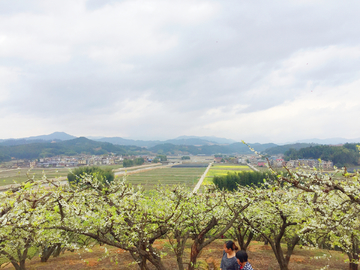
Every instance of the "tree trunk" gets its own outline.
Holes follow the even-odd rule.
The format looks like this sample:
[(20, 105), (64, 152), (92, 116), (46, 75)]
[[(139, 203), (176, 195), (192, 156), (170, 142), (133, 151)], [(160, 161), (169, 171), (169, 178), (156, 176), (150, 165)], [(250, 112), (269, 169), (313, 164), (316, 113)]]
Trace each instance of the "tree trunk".
[(150, 261), (156, 268), (158, 270), (169, 270), (165, 268), (161, 261), (162, 260), (156, 260), (154, 261)]
[(61, 248), (61, 244), (59, 243), (55, 245), (57, 246), (56, 247), (53, 253), (53, 257), (58, 257), (63, 249)]
[(283, 254), (282, 250), (274, 250), (275, 256), (278, 262), (280, 269), (281, 270), (288, 270), (288, 264), (285, 259), (283, 255)]
[(41, 258), (41, 262), (47, 262), (50, 257), (56, 248), (57, 246), (55, 245), (53, 245), (49, 247), (45, 246), (42, 252)]
[(347, 254), (349, 258), (350, 263), (349, 264), (349, 270), (358, 270), (358, 263), (355, 262), (359, 262), (359, 256), (356, 252), (355, 254), (353, 253), (347, 253)]
[(177, 260), (178, 268), (180, 270), (184, 270), (185, 269), (183, 263), (182, 254), (181, 256), (177, 256)]
[(138, 264), (141, 270), (149, 270), (149, 269), (146, 264), (146, 259), (142, 259)]
[(148, 261), (155, 266), (157, 270), (167, 270), (164, 266), (161, 260), (161, 257), (157, 255), (156, 250), (151, 246), (149, 246), (149, 251), (147, 256), (146, 256)]
[(288, 248), (285, 260), (287, 265), (288, 265), (291, 256), (295, 247), (300, 240), (300, 238), (297, 234), (293, 239), (290, 240), (292, 241), (287, 243), (287, 248)]
[(254, 234), (250, 229), (249, 235), (246, 242), (245, 241), (245, 237), (249, 229), (245, 229), (244, 232), (241, 228), (243, 227), (240, 225), (238, 225), (235, 229), (234, 227), (235, 236), (239, 245), (239, 246), (241, 250), (246, 251), (254, 235)]
[(285, 258), (284, 257), (283, 252), (281, 248), (280, 242), (276, 243), (276, 244), (271, 241), (268, 241), (271, 246), (278, 263), (280, 268), (280, 270), (288, 270), (288, 264)]
[(349, 263), (349, 270), (358, 270), (358, 264), (354, 263)]
[(198, 256), (200, 252), (198, 251), (197, 246), (198, 246), (197, 241), (194, 241), (194, 242), (191, 248), (190, 261), (189, 265), (188, 266), (188, 270), (194, 270), (196, 265), (197, 259)]
[(157, 255), (156, 250), (155, 251), (151, 245), (149, 248), (148, 246), (149, 251), (143, 250), (144, 249), (139, 250), (139, 248), (137, 254), (135, 254), (135, 252), (130, 251), (130, 253), (138, 265), (141, 270), (149, 270), (149, 268), (147, 265), (147, 261), (148, 261), (158, 270), (167, 270), (162, 263), (161, 258), (161, 257)]
[(186, 242), (189, 237), (189, 235), (191, 234), (187, 233), (183, 236), (181, 236), (181, 232), (177, 231), (176, 231), (174, 235), (174, 237), (176, 240), (176, 248), (175, 246), (174, 251), (176, 256), (178, 267), (179, 270), (183, 270), (185, 269), (183, 263), (183, 255)]
[(288, 270), (288, 266), (285, 262), (285, 261), (284, 261), (280, 263), (279, 261), (280, 270)]
[[(188, 270), (194, 270), (196, 266), (197, 258), (202, 250), (205, 239), (206, 234), (213, 228), (218, 224), (217, 218), (213, 217), (205, 228), (196, 237), (191, 247), (190, 260), (190, 262), (188, 266)], [(224, 229), (229, 229), (233, 221), (232, 221), (227, 228)]]
[(22, 259), (20, 262), (20, 270), (26, 270), (25, 263), (26, 259)]
[(136, 263), (137, 261), (138, 267), (139, 265), (140, 270), (149, 270), (146, 264), (146, 258), (143, 257), (135, 254), (133, 251), (130, 251), (130, 253), (133, 258)]
[(19, 267), (21, 266), (17, 263), (19, 262), (13, 261), (11, 261), (12, 264), (16, 270), (23, 270)]
[(25, 260), (21, 260), (20, 262), (12, 261), (11, 262), (15, 269), (18, 270), (26, 270), (25, 264)]
[(17, 251), (18, 256), (19, 260), (19, 262), (17, 262), (14, 260), (11, 261), (16, 270), (26, 270), (25, 265), (28, 252), (28, 242), (25, 246), (24, 250), (21, 254), (21, 250), (19, 248)]
[(251, 230), (247, 239), (247, 241), (243, 247), (241, 247), (241, 251), (242, 250), (246, 251), (248, 246), (249, 246), (252, 239), (254, 235), (254, 234)]

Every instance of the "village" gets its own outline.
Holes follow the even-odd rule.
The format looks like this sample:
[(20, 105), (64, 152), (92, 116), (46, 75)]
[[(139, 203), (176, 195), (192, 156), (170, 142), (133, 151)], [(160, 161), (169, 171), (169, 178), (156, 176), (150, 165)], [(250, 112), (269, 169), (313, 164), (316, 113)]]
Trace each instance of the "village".
[[(156, 161), (156, 155), (137, 155), (121, 156), (113, 154), (97, 155), (90, 155), (80, 154), (82, 155), (68, 156), (63, 156), (65, 155), (29, 160), (18, 160), (14, 158), (9, 162), (3, 164), (1, 166), (9, 169), (20, 168), (64, 168), (69, 167), (92, 166), (117, 165), (121, 165), (125, 159), (133, 160), (136, 158), (143, 158), (145, 163), (151, 163)], [(283, 155), (276, 155), (265, 158), (253, 154), (249, 155), (235, 155), (231, 156), (223, 155), (206, 156), (202, 155), (189, 155), (190, 159), (188, 160), (182, 160), (183, 155), (171, 156), (167, 156), (167, 160), (162, 160), (163, 165), (173, 162), (180, 162), (184, 163), (191, 162), (212, 162), (216, 163), (247, 164), (257, 167), (267, 167), (269, 162), (272, 167), (280, 168), (285, 166), (288, 168), (295, 168), (300, 166), (319, 167), (326, 169), (332, 169), (334, 165), (332, 161), (328, 161), (315, 159), (301, 159), (285, 161)]]

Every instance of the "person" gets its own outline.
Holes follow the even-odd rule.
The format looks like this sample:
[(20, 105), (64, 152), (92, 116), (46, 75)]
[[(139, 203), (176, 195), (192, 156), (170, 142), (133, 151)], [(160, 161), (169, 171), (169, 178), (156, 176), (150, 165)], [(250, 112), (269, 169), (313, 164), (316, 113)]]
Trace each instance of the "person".
[(248, 256), (246, 252), (242, 250), (241, 250), (236, 253), (236, 257), (237, 261), (241, 268), (239, 269), (244, 270), (253, 270), (252, 266), (251, 265), (248, 261)]
[(221, 261), (220, 270), (238, 270), (239, 268), (239, 266), (236, 257), (236, 250), (238, 250), (238, 248), (233, 241), (227, 241), (224, 245), (224, 247), (223, 256)]

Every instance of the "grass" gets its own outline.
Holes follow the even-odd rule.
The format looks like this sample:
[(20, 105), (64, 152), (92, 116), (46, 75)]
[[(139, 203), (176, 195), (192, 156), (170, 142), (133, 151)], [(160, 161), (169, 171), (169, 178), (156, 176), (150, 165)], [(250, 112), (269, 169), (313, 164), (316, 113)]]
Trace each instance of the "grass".
[(203, 182), (203, 185), (209, 185), (213, 183), (212, 179), (213, 181), (214, 176), (221, 176), (225, 175), (229, 173), (232, 173), (244, 171), (251, 171), (251, 170), (248, 166), (244, 165), (230, 164), (232, 165), (226, 164), (214, 164), (210, 169), (205, 178)]
[(143, 185), (147, 189), (152, 189), (158, 184), (166, 185), (183, 184), (187, 186), (192, 187), (196, 184), (199, 179), (204, 172), (206, 168), (160, 168), (152, 170), (138, 173), (126, 176), (127, 181), (135, 185)]

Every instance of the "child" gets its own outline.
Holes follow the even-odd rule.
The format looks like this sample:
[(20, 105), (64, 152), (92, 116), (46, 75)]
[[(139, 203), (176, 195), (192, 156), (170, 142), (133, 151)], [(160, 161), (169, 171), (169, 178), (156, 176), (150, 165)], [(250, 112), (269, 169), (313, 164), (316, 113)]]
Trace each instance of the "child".
[(243, 270), (253, 270), (252, 266), (251, 265), (248, 261), (248, 256), (246, 252), (241, 250), (242, 251), (238, 251), (236, 254), (237, 261), (240, 266), (240, 269)]

